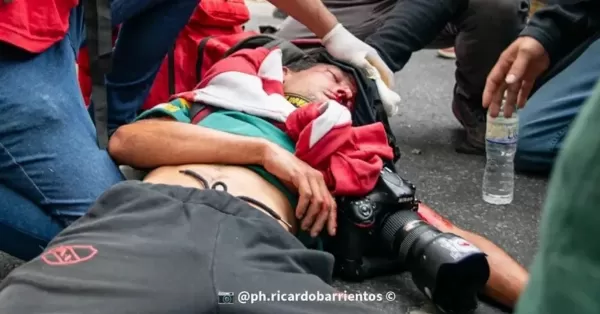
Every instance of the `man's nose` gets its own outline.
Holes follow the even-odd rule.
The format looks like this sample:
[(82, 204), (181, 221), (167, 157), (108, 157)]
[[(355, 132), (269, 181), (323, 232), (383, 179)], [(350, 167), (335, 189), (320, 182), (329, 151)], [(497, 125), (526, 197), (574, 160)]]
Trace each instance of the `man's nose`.
[(354, 94), (352, 90), (350, 88), (346, 87), (339, 87), (336, 91), (336, 93), (339, 99), (345, 101), (350, 101), (354, 98)]
[(354, 106), (354, 94), (351, 89), (341, 87), (343, 88), (340, 88), (336, 91), (337, 97), (336, 97), (338, 102), (349, 109), (352, 110)]

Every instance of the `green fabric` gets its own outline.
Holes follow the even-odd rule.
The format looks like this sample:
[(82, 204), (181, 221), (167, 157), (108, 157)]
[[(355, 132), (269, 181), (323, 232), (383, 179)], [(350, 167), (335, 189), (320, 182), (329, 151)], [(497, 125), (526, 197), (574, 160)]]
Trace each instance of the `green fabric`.
[[(247, 114), (241, 112), (221, 110), (210, 114), (199, 122), (199, 125), (208, 128), (234, 134), (246, 136), (263, 138), (271, 142), (276, 144), (292, 153), (295, 153), (295, 146), (291, 139), (281, 130), (274, 126), (266, 120)], [(273, 185), (285, 194), (293, 208), (297, 206), (298, 197), (283, 185), (281, 181), (267, 171), (261, 166), (247, 166), (256, 172)]]
[[(276, 127), (271, 123), (261, 118), (241, 112), (225, 110), (215, 110), (199, 122), (198, 125), (208, 128), (238, 135), (263, 138), (271, 142), (276, 144), (292, 153), (295, 153), (295, 144), (283, 131)], [(190, 105), (187, 101), (180, 98), (174, 100), (169, 103), (161, 104), (150, 109), (138, 116), (137, 120), (169, 116), (180, 122), (191, 123), (191, 119), (189, 111)], [(297, 204), (298, 198), (296, 194), (291, 192), (281, 181), (260, 166), (247, 166), (251, 169), (256, 172), (266, 180), (285, 194), (294, 209)]]
[[(199, 122), (200, 126), (233, 134), (247, 136), (264, 138), (272, 142), (293, 153), (295, 152), (295, 144), (284, 132), (266, 120), (247, 114), (235, 111), (221, 110), (217, 110), (210, 114)], [(180, 98), (174, 100), (169, 103), (161, 104), (139, 115), (136, 120), (164, 117), (170, 117), (180, 122), (191, 123), (191, 119), (189, 110), (191, 105), (186, 101)], [(292, 209), (296, 207), (298, 200), (298, 196), (290, 190), (279, 180), (260, 166), (247, 166), (251, 169), (263, 177), (263, 178), (283, 192), (290, 202)], [(296, 236), (306, 247), (321, 250), (323, 249), (323, 244), (320, 238), (311, 238), (307, 232), (300, 231)]]
[(516, 314), (600, 314), (600, 246), (597, 242), (600, 238), (600, 123), (600, 83), (596, 88), (594, 95), (589, 99), (582, 109), (568, 134), (554, 168), (541, 221), (540, 247), (531, 269), (530, 282), (520, 300), (516, 310)]
[(179, 98), (167, 103), (160, 104), (150, 109), (145, 111), (138, 116), (135, 121), (152, 118), (167, 117), (171, 117), (177, 121), (187, 123), (191, 123), (191, 120), (189, 110), (190, 106), (188, 102), (180, 98)]

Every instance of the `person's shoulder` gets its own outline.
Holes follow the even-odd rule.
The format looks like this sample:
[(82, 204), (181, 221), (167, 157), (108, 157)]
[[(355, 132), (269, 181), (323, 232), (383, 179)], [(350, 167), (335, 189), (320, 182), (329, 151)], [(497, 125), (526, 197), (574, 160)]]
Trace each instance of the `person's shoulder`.
[(189, 110), (191, 107), (190, 103), (186, 100), (182, 98), (177, 98), (169, 102), (160, 104), (156, 106), (151, 109), (164, 110), (170, 112), (175, 112), (186, 109)]
[(182, 98), (176, 98), (169, 102), (159, 104), (141, 113), (136, 119), (136, 121), (147, 119), (158, 118), (163, 118), (167, 117), (179, 122), (192, 123), (189, 114), (189, 110), (191, 106), (189, 102)]

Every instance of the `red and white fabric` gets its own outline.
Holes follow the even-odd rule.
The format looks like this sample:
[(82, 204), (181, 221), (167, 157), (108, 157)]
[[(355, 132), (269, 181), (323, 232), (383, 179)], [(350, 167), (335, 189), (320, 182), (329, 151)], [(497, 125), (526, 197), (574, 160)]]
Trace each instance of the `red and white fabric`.
[(323, 104), (311, 104), (294, 111), (288, 118), (286, 122), (286, 132), (296, 143), (296, 156), (322, 172), (329, 188), (334, 195), (353, 196), (363, 196), (373, 189), (379, 177), (379, 173), (383, 166), (382, 158), (387, 159), (393, 159), (393, 150), (388, 144), (384, 127), (381, 122), (353, 128), (349, 110), (333, 100)]
[(195, 90), (175, 95), (191, 102), (198, 102), (218, 108), (243, 112), (285, 124), (284, 130), (296, 144), (296, 156), (324, 174), (330, 190), (336, 195), (363, 195), (372, 190), (376, 182), (383, 163), (382, 159), (393, 159), (393, 151), (389, 146), (383, 125), (379, 123), (353, 128), (351, 113), (347, 108), (332, 100), (325, 103), (313, 103), (298, 109), (284, 98), (282, 54), (281, 50), (262, 48), (243, 49), (216, 63), (206, 74)]
[(278, 49), (270, 50), (262, 47), (254, 49), (243, 49), (219, 61), (207, 72), (202, 80), (193, 91), (178, 94), (174, 97), (181, 97), (193, 102), (199, 102), (212, 106), (225, 109), (239, 111), (280, 122), (285, 122), (287, 118), (296, 108), (285, 99), (283, 91), (283, 77), (282, 52)]

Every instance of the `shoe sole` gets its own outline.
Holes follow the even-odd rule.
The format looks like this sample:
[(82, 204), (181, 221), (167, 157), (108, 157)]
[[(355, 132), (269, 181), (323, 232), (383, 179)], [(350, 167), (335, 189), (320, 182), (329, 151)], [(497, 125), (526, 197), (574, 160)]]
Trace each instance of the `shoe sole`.
[(454, 53), (446, 52), (442, 50), (438, 50), (437, 52), (439, 57), (446, 59), (456, 59), (456, 54)]

